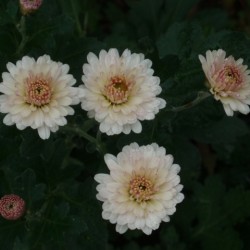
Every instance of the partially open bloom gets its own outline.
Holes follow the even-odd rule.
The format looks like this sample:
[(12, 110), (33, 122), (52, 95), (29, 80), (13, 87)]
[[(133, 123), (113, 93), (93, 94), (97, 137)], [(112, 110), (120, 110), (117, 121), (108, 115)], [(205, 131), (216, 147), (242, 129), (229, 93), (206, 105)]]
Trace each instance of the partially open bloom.
[(156, 230), (162, 221), (168, 222), (170, 220), (169, 215), (172, 215), (176, 210), (176, 204), (181, 202), (185, 196), (180, 192), (183, 187), (180, 183), (180, 178), (178, 175), (180, 169), (179, 165), (173, 163), (173, 155), (166, 155), (165, 149), (154, 143), (150, 145), (139, 147), (137, 143), (133, 143), (128, 146), (125, 146), (122, 151), (116, 157), (110, 154), (106, 154), (104, 158), (111, 174), (99, 174), (95, 175), (95, 180), (100, 183), (97, 187), (97, 199), (103, 202), (103, 208), (102, 217), (107, 220), (116, 225), (116, 232), (123, 233), (130, 229), (140, 229), (146, 234), (151, 234), (152, 230)]
[(17, 195), (13, 194), (9, 194), (11, 195), (6, 195), (1, 198), (0, 201), (0, 213), (2, 217), (8, 220), (16, 220), (18, 219), (24, 214), (25, 210), (25, 202), (22, 198)]
[(41, 4), (42, 4), (42, 0), (19, 0), (20, 5), (22, 13), (25, 15), (33, 12), (40, 8)]
[(0, 92), (4, 94), (0, 96), (0, 112), (7, 114), (3, 121), (7, 125), (11, 125), (16, 124), (17, 128), (22, 130), (28, 127), (38, 130), (39, 136), (43, 139), (49, 138), (50, 132), (54, 132), (58, 130), (59, 126), (64, 126), (67, 122), (65, 116), (74, 114), (74, 110), (68, 105), (71, 105), (79, 103), (79, 89), (72, 87), (76, 81), (72, 75), (68, 74), (69, 66), (61, 63), (52, 61), (49, 56), (45, 55), (38, 58), (37, 61), (33, 58), (26, 56), (19, 61), (15, 65), (11, 63), (6, 64), (9, 71), (2, 74), (3, 81), (0, 85)]
[(239, 59), (236, 61), (233, 56), (226, 57), (226, 52), (221, 49), (212, 51), (208, 50), (206, 53), (206, 58), (201, 55), (199, 57), (202, 67), (207, 79), (210, 90), (216, 100), (220, 100), (222, 103), (225, 111), (228, 116), (233, 116), (234, 111), (238, 111), (244, 114), (248, 114), (250, 111), (249, 107), (250, 101), (250, 77), (248, 67), (245, 65), (243, 65), (243, 59)]
[(139, 134), (142, 130), (140, 120), (152, 120), (160, 109), (164, 108), (166, 103), (162, 98), (155, 97), (161, 93), (160, 81), (158, 77), (153, 76), (152, 63), (149, 59), (145, 59), (143, 54), (131, 53), (127, 48), (120, 57), (117, 49), (110, 49), (109, 51), (101, 50), (98, 58), (94, 53), (89, 53), (87, 57), (88, 63), (83, 65), (83, 75), (82, 80), (85, 84), (81, 86), (85, 91), (85, 95), (82, 100), (82, 108), (88, 112), (89, 117), (95, 118), (100, 124), (100, 131), (109, 135), (124, 133), (127, 134), (132, 131)]

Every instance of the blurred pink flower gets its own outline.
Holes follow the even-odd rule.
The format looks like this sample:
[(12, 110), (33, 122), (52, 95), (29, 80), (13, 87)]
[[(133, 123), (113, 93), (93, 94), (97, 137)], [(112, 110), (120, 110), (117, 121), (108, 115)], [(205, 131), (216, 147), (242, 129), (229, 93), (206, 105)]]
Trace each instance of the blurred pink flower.
[(248, 114), (250, 111), (249, 107), (250, 101), (250, 79), (249, 70), (247, 70), (248, 66), (243, 65), (243, 59), (239, 59), (236, 61), (233, 56), (226, 57), (226, 52), (220, 48), (219, 50), (207, 51), (206, 54), (206, 58), (199, 54), (199, 59), (202, 65), (203, 70), (206, 76), (210, 90), (216, 100), (220, 100), (222, 103), (225, 111), (228, 116), (233, 116), (234, 111), (238, 111), (244, 114)]
[(24, 15), (31, 13), (37, 10), (41, 6), (42, 2), (42, 0), (19, 0), (20, 4), (21, 10)]
[(9, 194), (11, 195), (6, 195), (1, 198), (0, 201), (0, 213), (2, 216), (4, 218), (8, 220), (16, 220), (18, 219), (24, 214), (25, 210), (25, 201), (17, 195), (13, 194)]

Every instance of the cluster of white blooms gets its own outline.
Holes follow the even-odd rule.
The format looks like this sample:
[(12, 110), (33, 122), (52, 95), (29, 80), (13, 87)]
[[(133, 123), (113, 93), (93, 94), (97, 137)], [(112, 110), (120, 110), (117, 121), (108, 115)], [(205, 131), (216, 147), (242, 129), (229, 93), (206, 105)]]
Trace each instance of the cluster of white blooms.
[(160, 109), (165, 107), (166, 101), (156, 96), (161, 93), (160, 81), (158, 77), (153, 76), (152, 63), (141, 54), (131, 54), (130, 50), (125, 50), (120, 57), (117, 49), (111, 49), (107, 52), (102, 50), (98, 58), (91, 52), (87, 57), (89, 64), (83, 64), (83, 85), (79, 87), (72, 87), (76, 82), (72, 75), (68, 74), (69, 70), (69, 66), (61, 63), (52, 61), (49, 56), (45, 55), (36, 59), (26, 56), (15, 64), (9, 63), (7, 65), (8, 72), (2, 74), (3, 81), (0, 85), (0, 92), (4, 94), (0, 96), (0, 112), (7, 114), (3, 122), (7, 125), (11, 125), (16, 124), (18, 129), (24, 129), (30, 127), (37, 130), (42, 139), (46, 139), (50, 137), (50, 132), (54, 132), (58, 130), (59, 126), (64, 126), (67, 122), (65, 116), (74, 114), (74, 111), (70, 105), (74, 105), (80, 102), (83, 109), (87, 110), (89, 117), (94, 117), (100, 124), (100, 131), (109, 135), (124, 133), (128, 134), (132, 131), (139, 133), (142, 131), (141, 120), (149, 120), (153, 119)]
[[(47, 54), (36, 59), (26, 56), (15, 64), (7, 63), (8, 72), (3, 72), (0, 87), (0, 112), (6, 114), (3, 121), (7, 125), (15, 125), (20, 130), (30, 127), (38, 130), (39, 136), (43, 139), (48, 139), (51, 132), (57, 131), (59, 127), (67, 124), (66, 116), (75, 114), (71, 105), (81, 104), (82, 109), (88, 112), (88, 116), (100, 123), (99, 129), (103, 133), (110, 135), (123, 133), (128, 134), (132, 131), (136, 133), (141, 133), (142, 129), (141, 121), (154, 119), (156, 114), (166, 105), (166, 101), (158, 97), (162, 90), (160, 86), (160, 79), (153, 75), (152, 62), (141, 54), (132, 53), (127, 48), (120, 56), (117, 49), (100, 50), (99, 57), (92, 53), (87, 54), (87, 62), (83, 66), (83, 73), (82, 80), (84, 84), (77, 87), (73, 85), (77, 82), (69, 72), (69, 65), (53, 61)], [(177, 204), (183, 200), (184, 196), (181, 192), (183, 187), (180, 183), (179, 173), (180, 169), (179, 165), (173, 163), (173, 157), (155, 143), (140, 147), (136, 142), (124, 147), (117, 157), (109, 154), (105, 154), (105, 162), (111, 174), (95, 174), (95, 180), (99, 183), (97, 187), (97, 199), (103, 202), (103, 210), (102, 217), (116, 225), (116, 232), (123, 233), (129, 229), (140, 229), (147, 235), (159, 227), (161, 221), (169, 222), (169, 216), (175, 212)], [(243, 59), (235, 60), (232, 56), (226, 57), (226, 52), (220, 49), (206, 52), (206, 58), (201, 55), (199, 57), (211, 92), (216, 100), (221, 101), (227, 115), (232, 116), (234, 111), (239, 111), (244, 114), (249, 113), (250, 97), (250, 72), (243, 63)]]
[[(55, 132), (62, 126), (67, 124), (66, 115), (74, 115), (74, 110), (71, 106), (81, 103), (82, 110), (87, 111), (88, 117), (93, 118), (99, 123), (99, 130), (107, 135), (135, 133), (142, 133), (142, 120), (153, 120), (158, 112), (166, 106), (166, 101), (158, 96), (161, 92), (160, 79), (154, 73), (151, 60), (145, 59), (143, 54), (132, 53), (127, 49), (120, 55), (117, 49), (113, 48), (107, 51), (101, 50), (98, 56), (90, 52), (87, 56), (87, 62), (83, 66), (82, 86), (75, 86), (76, 80), (69, 72), (69, 66), (60, 62), (52, 61), (49, 55), (43, 55), (36, 60), (26, 55), (14, 64), (9, 62), (7, 66), (8, 72), (3, 72), (0, 87), (0, 112), (6, 114), (2, 122), (7, 125), (14, 125), (21, 130), (30, 127), (37, 130), (39, 135), (42, 139), (48, 139), (51, 132)], [(123, 234), (129, 229), (138, 229), (149, 235), (154, 230), (158, 229), (162, 221), (167, 222), (171, 220), (169, 216), (175, 213), (177, 204), (181, 202), (184, 198), (179, 176), (180, 166), (173, 163), (173, 156), (166, 153), (166, 149), (154, 143), (144, 146), (139, 146), (136, 142), (124, 147), (116, 157), (110, 154), (103, 156), (110, 173), (108, 174), (96, 174), (94, 178), (98, 183), (97, 188), (97, 199), (103, 202), (102, 218), (116, 225), (116, 231)], [(206, 57), (199, 55), (199, 59), (206, 77), (208, 86), (215, 99), (221, 101), (227, 115), (232, 116), (235, 110), (247, 115), (250, 111), (250, 71), (241, 58), (236, 61), (233, 56), (226, 57), (226, 52), (220, 49), (206, 52)], [(12, 194), (3, 196), (0, 202), (0, 215), (9, 220), (15, 220), (21, 217), (25, 211), (25, 201), (17, 195)], [(19, 0), (20, 8), (23, 15), (28, 15), (39, 9), (42, 4), (43, 0)]]
[[(149, 59), (145, 59), (143, 54), (131, 53), (127, 48), (120, 57), (117, 49), (111, 49), (107, 51), (101, 50), (98, 57), (92, 53), (88, 54), (87, 59), (88, 63), (84, 64), (82, 80), (84, 84), (77, 87), (73, 86), (76, 82), (73, 76), (69, 74), (69, 66), (60, 62), (54, 62), (47, 54), (36, 59), (26, 56), (15, 64), (7, 63), (8, 72), (2, 74), (3, 81), (0, 85), (0, 112), (7, 114), (2, 121), (7, 125), (16, 124), (18, 129), (24, 129), (30, 127), (38, 130), (39, 136), (43, 139), (49, 138), (50, 132), (54, 132), (67, 123), (66, 116), (74, 114), (74, 110), (71, 106), (81, 102), (82, 108), (88, 112), (89, 117), (95, 118), (100, 124), (100, 131), (109, 135), (124, 133), (127, 134), (131, 132), (139, 133), (143, 130), (140, 121), (154, 119), (159, 110), (165, 107), (166, 101), (156, 96), (161, 94), (160, 79), (153, 75), (152, 63)], [(104, 201), (103, 210), (103, 218), (117, 224), (116, 230), (121, 233), (128, 229), (141, 229), (144, 233), (148, 234), (159, 227), (161, 221), (169, 221), (169, 215), (174, 214), (176, 204), (182, 201), (184, 196), (180, 192), (182, 188), (178, 174), (180, 167), (173, 163), (173, 156), (165, 154), (165, 149), (156, 144), (140, 147), (135, 143), (125, 147), (116, 158), (110, 154), (105, 155), (105, 161), (111, 171), (110, 175), (98, 174), (94, 177), (101, 184), (97, 186), (98, 192), (97, 199)]]
[[(94, 53), (89, 53), (87, 57), (88, 63), (84, 64), (82, 80), (84, 84), (77, 87), (72, 87), (76, 82), (73, 76), (69, 74), (69, 66), (60, 62), (53, 62), (47, 54), (36, 59), (26, 56), (15, 64), (7, 63), (8, 72), (2, 74), (3, 81), (0, 85), (0, 92), (4, 95), (0, 95), (0, 112), (5, 113), (4, 124), (9, 125), (15, 124), (19, 130), (29, 127), (37, 130), (42, 139), (48, 139), (51, 132), (57, 131), (60, 126), (64, 126), (67, 122), (65, 116), (74, 114), (74, 109), (69, 106), (81, 103), (82, 109), (88, 111), (88, 116), (94, 119), (100, 123), (99, 128), (101, 132), (111, 135), (123, 133), (128, 134), (132, 131), (139, 134), (142, 130), (141, 121), (154, 119), (159, 110), (165, 107), (166, 101), (156, 96), (161, 94), (160, 79), (153, 75), (152, 63), (149, 59), (145, 59), (143, 54), (131, 53), (127, 48), (120, 57), (117, 49), (110, 49), (109, 51), (101, 50), (98, 58)], [(216, 51), (206, 51), (206, 57), (199, 55), (210, 89), (215, 99), (221, 101), (227, 115), (232, 116), (234, 111), (239, 111), (244, 114), (249, 113), (250, 95), (250, 72), (243, 63), (243, 59), (235, 60), (232, 56), (226, 57), (226, 52), (220, 49)]]

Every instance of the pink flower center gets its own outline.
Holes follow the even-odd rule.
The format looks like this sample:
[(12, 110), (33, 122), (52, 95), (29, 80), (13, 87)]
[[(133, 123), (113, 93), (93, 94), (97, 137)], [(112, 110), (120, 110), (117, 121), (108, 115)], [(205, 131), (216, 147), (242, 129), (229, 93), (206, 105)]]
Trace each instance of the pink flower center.
[(26, 102), (35, 106), (37, 106), (39, 107), (47, 104), (50, 103), (52, 95), (52, 91), (48, 80), (45, 79), (40, 77), (30, 77), (29, 79), (28, 77), (26, 84), (27, 84), (26, 91)]
[(109, 84), (105, 86), (104, 91), (104, 93), (107, 99), (113, 104), (120, 104), (125, 103), (128, 99), (129, 93), (131, 88), (131, 84), (127, 82), (125, 78), (124, 77), (114, 76), (116, 77), (111, 77), (110, 82)]
[(152, 182), (144, 177), (145, 176), (136, 176), (130, 181), (129, 192), (129, 193), (133, 200), (134, 200), (139, 203), (150, 200), (155, 191), (154, 190)]
[(234, 91), (241, 87), (243, 80), (242, 82), (242, 77), (239, 71), (236, 67), (230, 65), (226, 65), (223, 69), (219, 71), (216, 78), (216, 82), (218, 83), (215, 87), (215, 91)]

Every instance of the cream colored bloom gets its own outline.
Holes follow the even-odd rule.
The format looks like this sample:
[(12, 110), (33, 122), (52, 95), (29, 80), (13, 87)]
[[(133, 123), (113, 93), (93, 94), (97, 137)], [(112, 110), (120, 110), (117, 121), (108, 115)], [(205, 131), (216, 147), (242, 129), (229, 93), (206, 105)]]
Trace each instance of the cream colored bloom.
[(97, 199), (103, 202), (103, 208), (102, 217), (107, 220), (116, 225), (116, 232), (123, 233), (130, 229), (138, 229), (149, 235), (152, 231), (157, 229), (162, 221), (167, 222), (170, 220), (169, 215), (172, 215), (176, 210), (176, 204), (181, 202), (185, 196), (180, 192), (183, 187), (180, 183), (180, 178), (178, 175), (180, 169), (179, 165), (173, 163), (173, 155), (166, 155), (165, 149), (154, 143), (150, 145), (139, 147), (137, 143), (133, 143), (128, 146), (125, 146), (122, 151), (116, 157), (110, 154), (106, 154), (104, 158), (111, 174), (99, 174), (95, 175), (95, 180), (100, 183), (97, 187)]
[(86, 94), (82, 100), (82, 108), (88, 112), (89, 117), (94, 118), (100, 123), (100, 131), (109, 135), (124, 133), (128, 134), (132, 131), (139, 134), (142, 130), (140, 121), (145, 120), (152, 120), (159, 111), (159, 109), (164, 108), (166, 103), (162, 98), (155, 97), (161, 93), (160, 78), (153, 76), (152, 63), (149, 59), (144, 59), (144, 55), (132, 53), (127, 48), (120, 57), (117, 49), (111, 49), (107, 52), (104, 50), (100, 51), (99, 58), (94, 54), (90, 52), (87, 57), (88, 63), (83, 65), (83, 75), (82, 80), (85, 84), (81, 86), (84, 88)]
[(221, 49), (217, 50), (209, 51), (206, 52), (206, 58), (201, 55), (199, 57), (202, 67), (207, 79), (210, 88), (210, 92), (213, 94), (215, 99), (221, 101), (223, 105), (225, 111), (228, 116), (233, 116), (234, 111), (238, 111), (244, 114), (248, 114), (250, 111), (249, 107), (250, 101), (250, 77), (248, 67), (245, 65), (243, 65), (243, 59), (239, 59), (236, 61), (233, 56), (226, 57), (226, 52)]
[(52, 61), (49, 56), (45, 55), (38, 58), (36, 62), (34, 58), (26, 56), (16, 63), (16, 65), (9, 63), (7, 65), (8, 72), (3, 73), (2, 76), (3, 81), (0, 85), (0, 92), (4, 94), (0, 96), (0, 112), (7, 114), (3, 121), (7, 125), (11, 125), (16, 124), (17, 128), (21, 130), (30, 127), (38, 130), (39, 136), (43, 139), (49, 138), (50, 132), (54, 132), (58, 130), (59, 126), (64, 126), (67, 122), (65, 116), (74, 114), (74, 110), (68, 105), (71, 105), (79, 103), (78, 88), (71, 87), (77, 82), (72, 75), (68, 74), (69, 66), (61, 63)]

